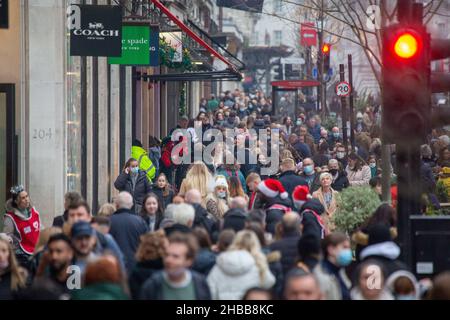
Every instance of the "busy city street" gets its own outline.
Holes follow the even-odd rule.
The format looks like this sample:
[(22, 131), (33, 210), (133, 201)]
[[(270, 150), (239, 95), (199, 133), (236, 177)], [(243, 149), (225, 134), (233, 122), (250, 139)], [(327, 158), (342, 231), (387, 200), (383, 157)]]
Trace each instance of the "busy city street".
[(0, 0), (0, 202), (5, 203), (0, 213), (0, 300), (170, 300), (174, 305), (151, 305), (151, 310), (160, 309), (172, 317), (213, 318), (223, 315), (250, 315), (278, 320), (289, 311), (276, 304), (283, 300), (405, 300), (450, 300), (450, 0), (352, 0)]

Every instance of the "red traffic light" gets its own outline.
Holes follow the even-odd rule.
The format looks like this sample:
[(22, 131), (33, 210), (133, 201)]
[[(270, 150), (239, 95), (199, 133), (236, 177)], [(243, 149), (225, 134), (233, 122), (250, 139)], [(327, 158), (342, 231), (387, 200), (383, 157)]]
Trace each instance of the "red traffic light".
[(394, 47), (394, 50), (397, 56), (401, 58), (407, 59), (412, 57), (415, 56), (419, 49), (419, 39), (418, 39), (412, 34), (407, 32), (402, 34), (396, 39)]
[(331, 44), (326, 43), (324, 44), (323, 45), (321, 50), (323, 54), (327, 54), (326, 55), (330, 53), (331, 46), (329, 45)]

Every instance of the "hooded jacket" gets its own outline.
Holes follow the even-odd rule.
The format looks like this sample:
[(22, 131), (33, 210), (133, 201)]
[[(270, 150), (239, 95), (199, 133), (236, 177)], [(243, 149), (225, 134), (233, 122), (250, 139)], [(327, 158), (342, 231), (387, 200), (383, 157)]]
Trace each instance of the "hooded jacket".
[(275, 279), (267, 266), (267, 268), (262, 281), (260, 281), (259, 270), (253, 257), (247, 250), (234, 250), (227, 251), (219, 255), (215, 265), (208, 276), (207, 280), (211, 293), (212, 299), (217, 300), (237, 300), (241, 299), (247, 290), (253, 287), (260, 287), (268, 289), (272, 287), (275, 283)]
[(400, 248), (395, 242), (391, 241), (382, 242), (370, 245), (363, 249), (360, 254), (360, 259), (362, 262), (366, 261), (370, 259), (383, 265), (385, 268), (386, 273), (385, 276), (387, 278), (392, 274), (397, 271), (402, 270), (408, 270), (405, 264), (397, 259), (400, 255)]

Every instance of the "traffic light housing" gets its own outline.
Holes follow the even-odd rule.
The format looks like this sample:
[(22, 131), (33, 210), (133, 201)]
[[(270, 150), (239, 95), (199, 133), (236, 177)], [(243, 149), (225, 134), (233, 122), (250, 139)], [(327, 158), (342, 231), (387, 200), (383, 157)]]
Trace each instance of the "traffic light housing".
[(330, 61), (331, 45), (327, 43), (324, 43), (321, 49), (323, 61), (323, 69), (324, 74), (327, 74), (329, 69), (330, 69)]
[(283, 74), (283, 67), (281, 63), (277, 64), (276, 64), (273, 70), (274, 74), (274, 79), (277, 80), (282, 80), (284, 79)]
[(403, 23), (390, 26), (383, 30), (383, 57), (382, 79), (383, 101), (383, 137), (386, 143), (416, 144), (425, 142), (426, 136), (430, 130), (431, 99), (430, 80), (430, 37), (422, 24)]

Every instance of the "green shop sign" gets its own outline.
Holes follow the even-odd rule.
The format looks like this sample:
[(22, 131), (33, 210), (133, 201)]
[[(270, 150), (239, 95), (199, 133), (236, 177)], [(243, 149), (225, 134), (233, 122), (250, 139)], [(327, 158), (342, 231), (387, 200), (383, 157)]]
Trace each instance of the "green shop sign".
[(145, 25), (124, 25), (122, 28), (122, 53), (121, 57), (108, 57), (108, 63), (111, 64), (142, 66), (159, 66), (159, 32), (158, 28)]

